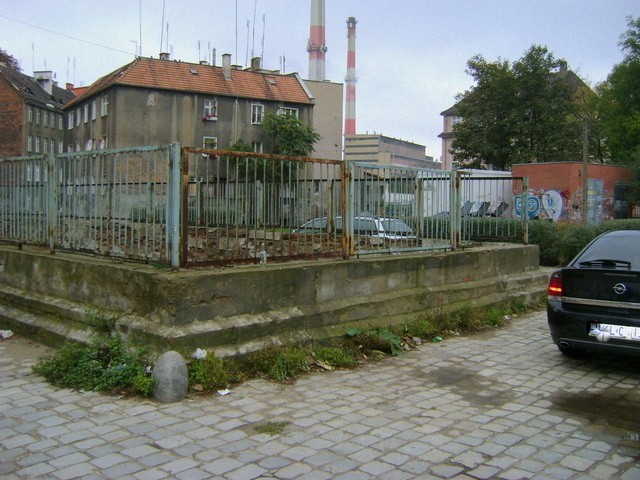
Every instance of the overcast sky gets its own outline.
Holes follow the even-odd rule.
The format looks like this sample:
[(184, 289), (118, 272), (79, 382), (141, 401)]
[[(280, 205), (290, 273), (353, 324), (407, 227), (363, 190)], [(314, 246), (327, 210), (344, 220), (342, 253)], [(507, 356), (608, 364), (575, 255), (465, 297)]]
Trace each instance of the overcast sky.
[[(441, 155), (442, 118), (439, 114), (455, 102), (455, 96), (473, 85), (471, 77), (465, 73), (467, 60), (480, 53), (488, 61), (502, 60), (516, 61), (533, 44), (546, 46), (557, 58), (565, 59), (571, 69), (592, 85), (603, 81), (623, 56), (618, 44), (621, 35), (627, 28), (626, 16), (640, 17), (640, 0), (326, 0), (326, 75), (328, 80), (342, 83), (346, 74), (347, 40), (346, 19), (353, 15), (357, 21), (357, 133), (377, 133), (425, 145), (427, 154), (438, 159)], [(0, 0), (0, 47), (18, 59), (24, 72), (31, 75), (34, 70), (53, 70), (61, 87), (67, 82), (87, 86), (102, 76), (131, 61), (136, 53), (157, 58), (159, 51), (168, 49), (173, 59), (194, 62), (211, 59), (211, 50), (215, 48), (219, 66), (222, 53), (232, 53), (234, 63), (245, 66), (251, 57), (264, 54), (263, 67), (270, 69), (282, 69), (287, 73), (298, 72), (305, 79), (308, 74), (307, 40), (309, 36), (310, 0), (85, 0), (78, 2), (59, 0)]]

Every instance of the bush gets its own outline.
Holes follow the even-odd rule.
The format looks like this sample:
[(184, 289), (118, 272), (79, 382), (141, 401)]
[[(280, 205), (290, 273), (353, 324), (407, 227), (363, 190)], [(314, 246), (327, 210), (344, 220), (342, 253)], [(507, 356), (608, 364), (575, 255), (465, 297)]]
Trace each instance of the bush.
[(239, 380), (239, 375), (236, 366), (231, 362), (217, 357), (210, 351), (204, 359), (194, 359), (188, 366), (189, 383), (191, 386), (200, 385), (203, 390), (216, 390), (225, 388), (230, 384)]
[(310, 348), (304, 347), (286, 346), (288, 347), (272, 347), (249, 354), (244, 361), (246, 368), (251, 375), (258, 376), (262, 376), (280, 381), (298, 376), (303, 372), (310, 370), (310, 360), (312, 353)]
[(52, 384), (64, 388), (70, 388), (76, 390), (99, 391), (112, 391), (118, 389), (122, 389), (145, 395), (149, 395), (153, 389), (153, 381), (146, 372), (146, 364), (143, 359), (146, 351), (142, 349), (133, 350), (128, 347), (119, 335), (112, 337), (100, 337), (93, 340), (89, 346), (85, 346), (74, 343), (68, 343), (52, 355), (42, 358), (38, 362), (33, 368), (34, 372), (41, 375)]

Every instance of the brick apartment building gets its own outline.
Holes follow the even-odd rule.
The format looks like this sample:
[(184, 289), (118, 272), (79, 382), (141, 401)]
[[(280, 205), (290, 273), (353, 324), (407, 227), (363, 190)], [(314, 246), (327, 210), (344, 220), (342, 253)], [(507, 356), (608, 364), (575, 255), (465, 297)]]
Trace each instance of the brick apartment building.
[(32, 78), (0, 62), (0, 157), (5, 157), (49, 153), (60, 153), (64, 151), (64, 127), (63, 106), (76, 97), (71, 91), (58, 87), (50, 71), (35, 72)]

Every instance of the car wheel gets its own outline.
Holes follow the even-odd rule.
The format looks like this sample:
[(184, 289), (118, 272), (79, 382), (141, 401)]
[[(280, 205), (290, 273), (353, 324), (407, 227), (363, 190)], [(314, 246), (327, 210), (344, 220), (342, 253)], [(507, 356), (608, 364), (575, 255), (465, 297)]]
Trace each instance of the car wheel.
[(586, 354), (585, 350), (573, 348), (568, 345), (558, 345), (558, 348), (562, 354), (568, 357), (573, 358), (583, 358)]

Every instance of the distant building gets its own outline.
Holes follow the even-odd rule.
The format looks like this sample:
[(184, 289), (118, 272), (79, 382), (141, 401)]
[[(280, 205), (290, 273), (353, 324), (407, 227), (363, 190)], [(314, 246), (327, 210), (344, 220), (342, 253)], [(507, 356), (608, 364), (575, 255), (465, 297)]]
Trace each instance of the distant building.
[(163, 54), (160, 59), (141, 57), (94, 82), (83, 95), (65, 106), (66, 117), (67, 151), (77, 151), (150, 145), (159, 145), (178, 142), (185, 146), (225, 149), (240, 140), (252, 146), (255, 152), (273, 153), (272, 141), (264, 135), (261, 125), (264, 115), (269, 112), (279, 112), (295, 116), (312, 127), (314, 102), (311, 92), (296, 74), (282, 75), (277, 72), (261, 70), (258, 59), (253, 59), (251, 68), (244, 70), (232, 67), (229, 54), (223, 55), (223, 66), (169, 60), (168, 55)]
[(392, 166), (406, 166), (433, 169), (441, 169), (441, 164), (432, 158), (425, 155), (425, 146), (394, 138), (376, 134), (356, 134), (352, 135), (345, 135), (344, 155), (344, 159), (353, 161), (368, 162)]
[(51, 71), (34, 72), (34, 78), (22, 73), (1, 62), (0, 65), (0, 133), (0, 157), (5, 157), (52, 153), (60, 153), (64, 151), (64, 134), (63, 105), (76, 97), (72, 92), (58, 87)]
[[(442, 139), (442, 154), (441, 158), (443, 169), (450, 170), (453, 165), (453, 155), (451, 152), (453, 142), (455, 138), (454, 126), (464, 119), (459, 115), (458, 103), (440, 113), (443, 118), (443, 132), (437, 136)], [(564, 75), (575, 89), (575, 93), (576, 97), (584, 95), (591, 96), (596, 95), (587, 84), (577, 75), (568, 68), (566, 63), (562, 63), (555, 75)]]
[(322, 137), (314, 146), (313, 157), (342, 160), (343, 140), (343, 84), (326, 81), (314, 81), (305, 79), (304, 82), (312, 94), (315, 103), (313, 111), (313, 128)]

